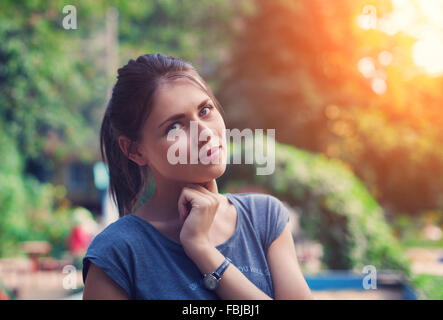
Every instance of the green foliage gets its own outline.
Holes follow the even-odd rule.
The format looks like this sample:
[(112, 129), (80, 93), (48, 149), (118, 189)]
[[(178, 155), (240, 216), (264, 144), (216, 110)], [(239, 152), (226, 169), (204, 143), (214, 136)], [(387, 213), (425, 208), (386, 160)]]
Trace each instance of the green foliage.
[(424, 231), (427, 226), (443, 227), (443, 213), (440, 211), (429, 211), (427, 212), (423, 212), (418, 217), (405, 214), (399, 214), (393, 217), (393, 220), (391, 224), (397, 236), (403, 245), (408, 248), (418, 247), (423, 248), (443, 248), (443, 238), (437, 240), (433, 240), (425, 237)]
[[(107, 97), (108, 90), (115, 81), (118, 67), (142, 54), (158, 52), (177, 56), (192, 62), (210, 83), (215, 73), (215, 62), (221, 49), (225, 47), (230, 33), (225, 31), (231, 27), (230, 19), (237, 8), (224, 1), (205, 0), (177, 1), (88, 1), (82, 0), (75, 2), (78, 30), (66, 30), (61, 26), (65, 14), (61, 11), (67, 3), (41, 0), (21, 2), (8, 0), (0, 2), (0, 146), (2, 161), (0, 165), (0, 257), (17, 253), (20, 241), (31, 240), (49, 240), (57, 253), (64, 248), (64, 239), (72, 223), (68, 206), (59, 206), (58, 187), (41, 183), (26, 174), (26, 166), (29, 160), (52, 167), (71, 156), (84, 161), (98, 160), (98, 132)], [(111, 6), (118, 10), (117, 32), (111, 45), (107, 15)], [(115, 55), (117, 62), (111, 62)]]
[(15, 212), (23, 212), (26, 200), (24, 183), (20, 176), (22, 164), (22, 160), (14, 144), (12, 139), (1, 130), (1, 123), (0, 126), (0, 153), (3, 159), (0, 163), (0, 256), (4, 255), (4, 251), (10, 251), (14, 246), (14, 239), (10, 236), (20, 232), (20, 231), (26, 223), (23, 216), (14, 215)]
[(56, 192), (56, 187), (50, 184), (42, 184), (31, 177), (22, 180), (20, 176), (8, 176), (8, 183), (3, 183), (6, 176), (0, 173), (0, 257), (9, 256), (17, 256), (20, 252), (20, 243), (24, 241), (48, 241), (52, 247), (51, 255), (59, 257), (63, 251), (67, 251), (66, 244), (66, 238), (69, 232), (74, 225), (70, 208), (65, 206), (60, 206), (55, 209), (54, 200), (57, 199)]
[(422, 274), (418, 274), (412, 279), (412, 283), (414, 287), (419, 293), (421, 295), (421, 299), (430, 300), (443, 300), (443, 277), (441, 276)]
[[(339, 161), (298, 149), (292, 146), (276, 143), (275, 172), (270, 175), (256, 175), (257, 162), (252, 166), (243, 166), (231, 168), (231, 175), (240, 176), (249, 184), (258, 184), (281, 199), (301, 209), (301, 225), (303, 230), (310, 238), (320, 241), (324, 247), (324, 262), (330, 269), (356, 269), (360, 271), (364, 265), (373, 265), (378, 268), (402, 270), (409, 274), (409, 265), (404, 257), (404, 251), (385, 219), (383, 211), (362, 183), (345, 164)], [(244, 144), (240, 147), (244, 150)]]
[(440, 128), (436, 127), (426, 119), (415, 120), (405, 116), (400, 120), (390, 120), (401, 117), (388, 115), (379, 109), (373, 110), (364, 110), (359, 107), (347, 110), (341, 109), (336, 118), (330, 121), (329, 126), (333, 128), (339, 126), (346, 128), (339, 140), (330, 144), (335, 156), (350, 164), (354, 168), (356, 174), (369, 185), (374, 196), (382, 203), (389, 204), (394, 212), (406, 212), (417, 215), (421, 212), (430, 208), (440, 208), (441, 204), (443, 185), (443, 148), (437, 147), (440, 143), (439, 132)]
[[(92, 132), (80, 110), (91, 96), (96, 86), (100, 83), (99, 78), (92, 86), (88, 81), (87, 73), (91, 74), (91, 66), (84, 61), (73, 62), (70, 58), (72, 49), (68, 44), (75, 44), (75, 38), (66, 37), (66, 33), (61, 33), (63, 29), (51, 28), (48, 19), (36, 12), (34, 20), (27, 20), (0, 19), (0, 36), (2, 43), (0, 50), (0, 57), (2, 64), (0, 71), (0, 118), (4, 119), (5, 130), (16, 140), (20, 153), (24, 158), (41, 156), (46, 136), (50, 129), (57, 131), (66, 143), (58, 150), (64, 155), (69, 147), (80, 146)], [(2, 11), (2, 16), (15, 13)]]
[(69, 208), (60, 206), (55, 211), (55, 201), (60, 199), (64, 195), (60, 192), (60, 188), (49, 184), (42, 184), (32, 177), (22, 175), (22, 159), (12, 138), (0, 130), (0, 154), (2, 154), (2, 162), (0, 162), (0, 257), (17, 255), (20, 250), (20, 241), (47, 240), (53, 247), (53, 253), (57, 254), (66, 249), (65, 240), (68, 233), (73, 225)]

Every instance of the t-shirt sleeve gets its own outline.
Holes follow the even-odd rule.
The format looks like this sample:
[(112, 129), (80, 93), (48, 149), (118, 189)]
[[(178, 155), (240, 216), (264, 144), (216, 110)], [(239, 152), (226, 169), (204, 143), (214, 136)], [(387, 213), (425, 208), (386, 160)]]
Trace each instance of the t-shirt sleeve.
[(132, 293), (131, 276), (128, 271), (130, 267), (128, 259), (129, 258), (124, 245), (117, 240), (104, 233), (101, 233), (96, 236), (88, 248), (87, 252), (83, 258), (83, 268), (82, 273), (83, 279), (83, 283), (86, 283), (87, 273), (88, 273), (91, 262), (100, 268), (113, 280), (126, 291), (129, 296), (132, 297)]
[(264, 244), (266, 252), (273, 241), (279, 237), (290, 220), (290, 213), (288, 208), (277, 198), (271, 195), (268, 195), (268, 203), (266, 215), (266, 219), (267, 221), (265, 231), (264, 240)]

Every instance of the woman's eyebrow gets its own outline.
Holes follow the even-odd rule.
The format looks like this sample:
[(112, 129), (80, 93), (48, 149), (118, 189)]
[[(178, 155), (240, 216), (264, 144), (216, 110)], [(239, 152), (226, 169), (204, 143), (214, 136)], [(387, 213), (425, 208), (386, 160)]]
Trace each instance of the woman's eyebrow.
[[(182, 118), (186, 115), (183, 113), (179, 113), (181, 114), (176, 114), (170, 117), (161, 123), (158, 128), (162, 127), (161, 126), (169, 121), (173, 120), (177, 120)], [(211, 99), (207, 98), (198, 105), (197, 108), (198, 109), (205, 105), (206, 105), (206, 103), (210, 101), (210, 100)]]

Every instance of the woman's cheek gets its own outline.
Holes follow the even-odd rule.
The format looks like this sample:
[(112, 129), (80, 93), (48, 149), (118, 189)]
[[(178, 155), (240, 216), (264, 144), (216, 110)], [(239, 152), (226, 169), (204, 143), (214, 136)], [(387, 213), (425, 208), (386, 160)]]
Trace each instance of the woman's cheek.
[(181, 163), (188, 163), (189, 159), (189, 146), (186, 137), (182, 138), (179, 138), (174, 141), (168, 141), (168, 144), (166, 144), (162, 153), (163, 162), (164, 161), (171, 165), (177, 162), (177, 159)]

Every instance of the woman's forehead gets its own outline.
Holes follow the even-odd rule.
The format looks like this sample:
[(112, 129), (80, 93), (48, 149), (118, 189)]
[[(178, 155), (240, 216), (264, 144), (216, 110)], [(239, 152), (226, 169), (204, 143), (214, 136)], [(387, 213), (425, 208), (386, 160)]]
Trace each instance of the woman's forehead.
[(153, 107), (150, 118), (155, 122), (163, 121), (169, 116), (179, 113), (184, 113), (193, 109), (191, 108), (195, 108), (205, 99), (210, 98), (198, 85), (187, 79), (179, 79), (165, 83), (158, 87), (156, 91)]

